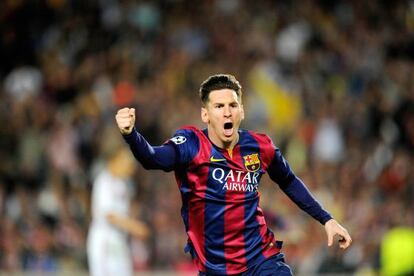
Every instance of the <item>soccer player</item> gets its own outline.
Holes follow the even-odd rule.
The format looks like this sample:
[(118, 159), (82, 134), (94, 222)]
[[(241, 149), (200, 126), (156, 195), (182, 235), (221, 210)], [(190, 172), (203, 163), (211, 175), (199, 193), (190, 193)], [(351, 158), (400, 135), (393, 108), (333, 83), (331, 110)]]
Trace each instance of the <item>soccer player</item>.
[(120, 131), (135, 157), (147, 169), (161, 169), (165, 171), (174, 170), (182, 199), (182, 207), (181, 212), (188, 238), (186, 249), (191, 255), (201, 275), (292, 275), (291, 269), (284, 263), (284, 256), (281, 252), (281, 242), (275, 239), (273, 232), (267, 227), (263, 213), (258, 205), (260, 196), (258, 188), (262, 175), (266, 172), (290, 198), (296, 204), (315, 219), (325, 226), (329, 246), (331, 246), (335, 236), (339, 236), (339, 246), (344, 249), (348, 247), (352, 241), (346, 229), (339, 224), (314, 198), (303, 182), (294, 174), (279, 150), (267, 135), (239, 128), (244, 116), (241, 86), (234, 76), (225, 74), (212, 75), (202, 83), (199, 91), (202, 104), (200, 117), (207, 127), (201, 130), (191, 126), (186, 126), (178, 130), (173, 137), (161, 146), (151, 146), (135, 128), (135, 109), (129, 108), (119, 109), (115, 117)]
[(133, 235), (144, 240), (149, 234), (148, 227), (143, 223), (131, 217), (129, 213), (131, 198), (132, 200), (132, 186), (131, 175), (134, 169), (134, 160), (128, 150), (124, 148), (118, 151), (112, 150), (106, 164), (100, 168), (93, 182), (92, 199), (91, 203), (92, 211), (92, 221), (88, 232), (87, 249), (89, 272), (90, 276), (115, 275), (121, 275), (130, 276), (134, 275), (132, 257), (128, 240), (128, 235)]

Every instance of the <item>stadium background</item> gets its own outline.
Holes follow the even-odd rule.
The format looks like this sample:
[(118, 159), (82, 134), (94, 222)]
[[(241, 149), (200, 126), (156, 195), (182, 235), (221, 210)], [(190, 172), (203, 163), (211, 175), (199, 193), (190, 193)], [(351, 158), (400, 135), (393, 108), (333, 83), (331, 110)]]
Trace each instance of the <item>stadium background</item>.
[[(414, 219), (414, 1), (250, 1), (232, 0), (188, 1), (176, 0), (154, 1), (112, 0), (81, 1), (59, 0), (0, 1), (0, 270), (5, 273), (17, 272), (87, 273), (85, 242), (90, 216), (91, 170), (102, 158), (103, 141), (115, 144), (121, 140), (115, 129), (114, 113), (118, 107), (136, 106), (138, 129), (154, 144), (159, 144), (172, 135), (175, 129), (184, 124), (199, 124), (198, 85), (210, 74), (221, 72), (234, 74), (242, 83), (247, 118), (242, 127), (267, 132), (282, 150), (297, 174), (301, 176), (323, 205), (348, 228), (355, 242), (347, 252), (327, 248), (323, 227), (299, 210), (267, 178), (261, 186), (262, 206), (270, 226), (283, 241), (288, 263), (301, 275), (332, 273), (370, 275), (414, 271), (413, 235)], [(153, 231), (148, 241), (131, 240), (137, 274), (165, 271), (178, 274), (192, 271), (189, 258), (182, 252), (186, 239), (180, 215), (180, 197), (172, 174), (145, 171), (138, 165), (134, 177), (137, 187), (134, 203), (135, 216), (147, 222)], [(395, 247), (404, 254), (397, 255)]]

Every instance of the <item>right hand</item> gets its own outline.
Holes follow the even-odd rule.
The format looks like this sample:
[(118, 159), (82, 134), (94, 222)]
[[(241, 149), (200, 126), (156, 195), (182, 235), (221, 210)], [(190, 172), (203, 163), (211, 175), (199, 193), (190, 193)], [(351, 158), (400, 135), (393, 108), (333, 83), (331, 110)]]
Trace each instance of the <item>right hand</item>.
[(126, 135), (131, 133), (134, 127), (135, 123), (135, 109), (126, 107), (119, 110), (118, 111), (115, 117), (119, 129), (122, 135)]

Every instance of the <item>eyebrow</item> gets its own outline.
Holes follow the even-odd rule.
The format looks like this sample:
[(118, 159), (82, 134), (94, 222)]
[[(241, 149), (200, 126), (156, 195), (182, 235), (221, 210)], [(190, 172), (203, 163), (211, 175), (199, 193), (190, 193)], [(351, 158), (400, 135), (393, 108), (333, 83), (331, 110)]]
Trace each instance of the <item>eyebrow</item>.
[(237, 101), (232, 101), (228, 103), (225, 103), (220, 101), (214, 102), (210, 101), (211, 104), (213, 105), (217, 105), (222, 104), (220, 105), (230, 104), (228, 105), (237, 104), (241, 104)]

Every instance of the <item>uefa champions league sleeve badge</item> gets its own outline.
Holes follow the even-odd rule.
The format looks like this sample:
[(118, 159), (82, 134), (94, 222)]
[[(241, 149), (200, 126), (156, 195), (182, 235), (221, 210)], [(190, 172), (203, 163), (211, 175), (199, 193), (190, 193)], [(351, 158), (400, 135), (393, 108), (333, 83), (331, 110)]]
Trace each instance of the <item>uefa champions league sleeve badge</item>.
[(176, 136), (174, 137), (173, 137), (170, 139), (174, 144), (179, 145), (185, 143), (187, 140), (187, 138), (183, 136)]

